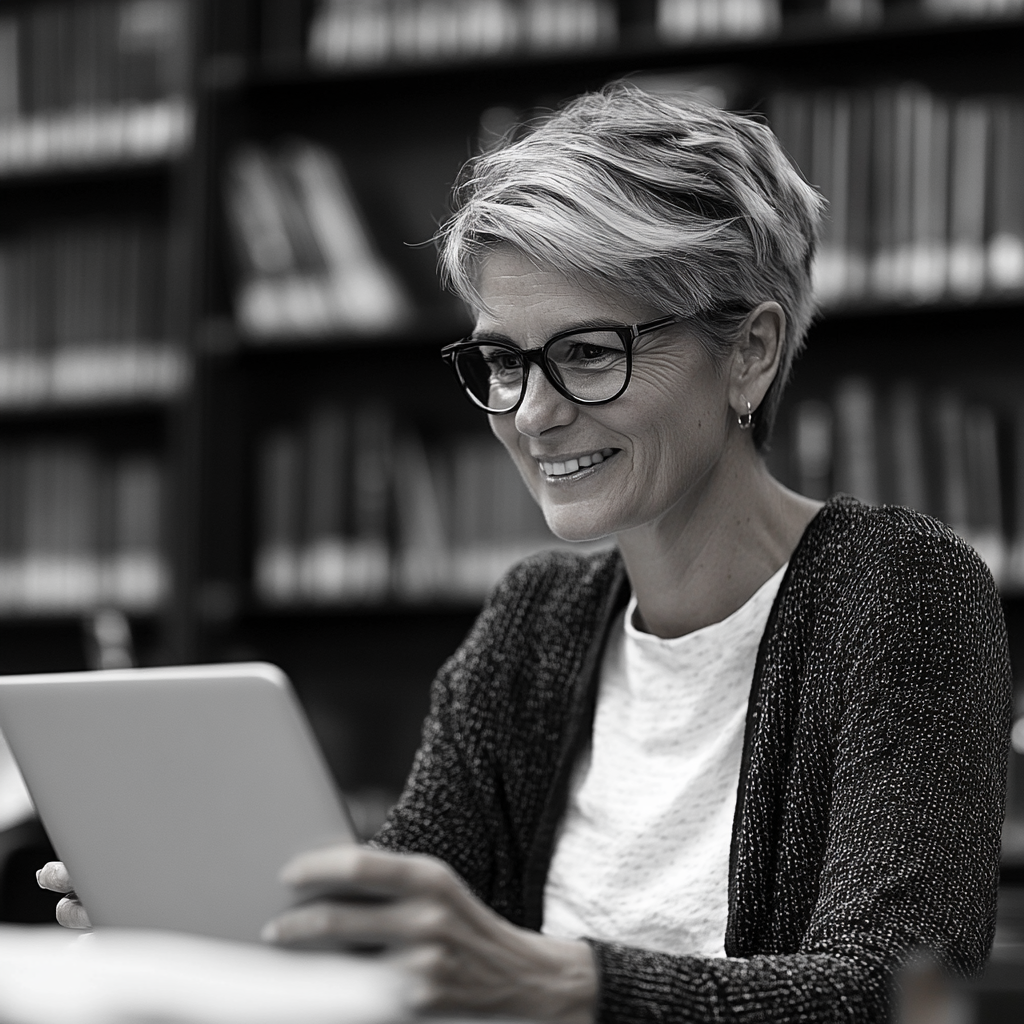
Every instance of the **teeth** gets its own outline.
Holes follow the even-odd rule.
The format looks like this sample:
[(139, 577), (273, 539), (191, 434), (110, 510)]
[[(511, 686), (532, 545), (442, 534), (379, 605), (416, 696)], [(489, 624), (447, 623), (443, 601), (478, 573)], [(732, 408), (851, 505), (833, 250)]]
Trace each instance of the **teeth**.
[(540, 465), (547, 476), (562, 476), (574, 473), (581, 469), (600, 464), (614, 453), (614, 449), (608, 448), (582, 456), (577, 459), (570, 459), (563, 462), (547, 462), (539, 459)]

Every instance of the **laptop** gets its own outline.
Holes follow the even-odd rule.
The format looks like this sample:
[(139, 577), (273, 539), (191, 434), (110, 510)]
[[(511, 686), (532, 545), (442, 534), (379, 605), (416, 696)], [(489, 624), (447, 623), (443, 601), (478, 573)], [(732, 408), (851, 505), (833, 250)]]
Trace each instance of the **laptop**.
[(295, 894), (277, 880), (285, 861), (306, 849), (356, 841), (351, 821), (285, 673), (271, 664), (251, 663), (27, 675), (0, 677), (0, 723), (53, 846), (66, 865), (94, 926), (168, 929), (227, 939), (257, 941), (264, 922), (295, 903)]

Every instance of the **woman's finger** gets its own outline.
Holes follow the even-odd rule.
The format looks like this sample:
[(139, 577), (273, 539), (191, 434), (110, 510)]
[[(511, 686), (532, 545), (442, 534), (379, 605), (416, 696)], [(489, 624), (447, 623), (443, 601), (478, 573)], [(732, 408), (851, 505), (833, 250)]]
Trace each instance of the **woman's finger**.
[(36, 873), (37, 884), (42, 888), (61, 893), (68, 893), (74, 888), (64, 864), (59, 861), (49, 861)]
[(68, 929), (87, 929), (91, 928), (91, 923), (83, 906), (73, 893), (59, 901), (56, 908), (56, 916), (58, 924)]
[(335, 884), (342, 893), (346, 888), (382, 895), (401, 896), (431, 893), (450, 897), (463, 887), (449, 867), (437, 859), (421, 855), (399, 854), (348, 844), (305, 852), (295, 857), (282, 869), (281, 880), (295, 887), (329, 887)]
[(263, 940), (288, 945), (346, 945), (371, 943), (398, 946), (425, 943), (443, 943), (452, 940), (461, 928), (457, 916), (450, 908), (429, 899), (412, 899), (374, 904), (333, 901), (322, 901), (306, 904), (283, 913), (268, 923), (262, 931)]

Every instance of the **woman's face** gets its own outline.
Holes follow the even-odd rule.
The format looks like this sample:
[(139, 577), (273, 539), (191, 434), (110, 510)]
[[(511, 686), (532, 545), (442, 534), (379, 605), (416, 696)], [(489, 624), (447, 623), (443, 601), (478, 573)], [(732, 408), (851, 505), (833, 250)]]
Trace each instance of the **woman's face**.
[[(682, 525), (699, 505), (722, 460), (734, 416), (728, 403), (728, 374), (716, 368), (697, 339), (684, 325), (672, 325), (643, 336), (635, 343), (632, 378), (623, 396), (605, 406), (580, 406), (559, 395), (537, 366), (530, 365), (526, 395), (515, 413), (490, 417), (492, 430), (509, 452), (539, 504), (553, 533), (566, 540), (594, 539), (640, 528)], [(554, 334), (584, 325), (625, 325), (653, 320), (667, 314), (626, 296), (580, 287), (554, 270), (542, 269), (514, 249), (501, 247), (484, 259), (477, 284), (485, 308), (479, 313), (474, 336), (508, 340), (525, 349), (541, 348)]]

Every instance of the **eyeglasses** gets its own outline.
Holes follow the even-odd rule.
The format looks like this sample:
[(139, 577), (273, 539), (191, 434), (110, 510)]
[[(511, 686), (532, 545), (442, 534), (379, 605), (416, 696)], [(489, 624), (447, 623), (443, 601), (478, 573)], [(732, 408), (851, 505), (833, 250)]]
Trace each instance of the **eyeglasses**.
[(667, 316), (643, 324), (582, 328), (559, 333), (538, 349), (526, 350), (509, 341), (466, 340), (443, 347), (440, 355), (452, 369), (470, 399), (481, 409), (495, 415), (511, 413), (517, 409), (525, 397), (530, 363), (536, 363), (558, 393), (579, 405), (602, 405), (619, 398), (628, 386), (632, 372), (633, 344), (643, 335), (679, 321), (676, 316)]

